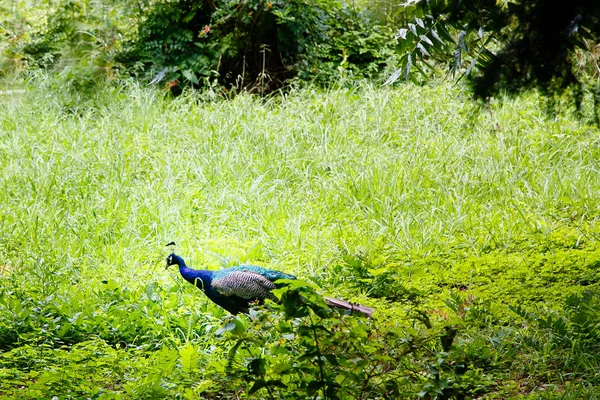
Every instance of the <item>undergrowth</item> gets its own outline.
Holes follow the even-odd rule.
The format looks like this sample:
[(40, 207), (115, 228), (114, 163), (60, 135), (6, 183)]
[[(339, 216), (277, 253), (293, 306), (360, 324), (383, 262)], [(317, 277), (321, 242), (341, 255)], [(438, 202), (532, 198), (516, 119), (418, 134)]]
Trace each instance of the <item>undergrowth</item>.
[[(352, 89), (302, 89), (265, 99), (242, 94), (227, 102), (209, 93), (186, 93), (175, 99), (127, 82), (122, 86), (109, 85), (83, 98), (61, 90), (61, 82), (41, 75), (19, 85), (26, 93), (0, 94), (0, 350), (0, 394), (7, 398), (362, 398), (573, 398), (598, 398), (598, 291), (600, 250), (598, 228), (600, 189), (598, 130), (565, 112), (550, 117), (536, 93), (481, 105), (470, 101), (456, 88), (403, 86), (392, 90), (363, 86)], [(246, 261), (296, 274), (305, 281), (280, 294), (285, 300), (233, 319), (173, 272), (164, 271), (165, 244), (174, 240), (192, 267), (218, 268)], [(321, 291), (376, 308), (373, 320), (325, 312), (312, 286)], [(287, 307), (285, 302), (301, 293), (305, 307)]]

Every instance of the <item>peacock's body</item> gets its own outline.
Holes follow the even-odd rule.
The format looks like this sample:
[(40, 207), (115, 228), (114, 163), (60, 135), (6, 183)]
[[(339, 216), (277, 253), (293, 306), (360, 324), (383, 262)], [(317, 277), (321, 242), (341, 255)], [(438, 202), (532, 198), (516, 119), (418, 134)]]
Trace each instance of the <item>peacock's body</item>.
[[(242, 265), (217, 271), (191, 269), (186, 265), (184, 259), (172, 253), (167, 259), (167, 268), (172, 265), (177, 265), (183, 278), (203, 291), (209, 299), (232, 314), (247, 313), (251, 302), (262, 301), (267, 298), (277, 300), (271, 291), (281, 285), (274, 282), (280, 279), (296, 279), (295, 276), (278, 271), (252, 265)], [(374, 310), (368, 307), (349, 303), (342, 300), (323, 297), (329, 305), (351, 311), (357, 311), (370, 316)]]

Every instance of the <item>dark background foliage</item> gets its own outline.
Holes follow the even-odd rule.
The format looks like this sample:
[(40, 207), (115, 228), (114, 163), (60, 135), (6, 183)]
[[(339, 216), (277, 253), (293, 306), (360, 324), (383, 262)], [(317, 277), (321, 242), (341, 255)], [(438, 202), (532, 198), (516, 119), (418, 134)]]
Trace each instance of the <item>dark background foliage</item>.
[[(576, 102), (580, 103), (586, 91), (594, 92), (596, 109), (600, 108), (598, 84), (598, 33), (600, 29), (600, 5), (593, 1), (578, 0), (565, 3), (526, 1), (433, 0), (395, 4), (383, 1), (363, 5), (335, 0), (290, 0), (201, 1), (177, 0), (169, 2), (140, 1), (104, 2), (68, 0), (52, 3), (28, 2), (29, 14), (16, 6), (0, 8), (2, 71), (50, 68), (60, 71), (70, 70), (71, 80), (81, 79), (85, 89), (90, 75), (94, 81), (100, 76), (131, 75), (161, 83), (171, 91), (180, 91), (182, 86), (203, 87), (209, 86), (266, 93), (297, 80), (327, 85), (340, 79), (367, 78), (383, 81), (388, 74), (388, 85), (402, 78), (422, 83), (434, 77), (447, 74), (458, 80), (467, 77), (475, 94), (482, 99), (503, 92), (516, 93), (523, 89), (539, 88), (547, 94), (563, 92), (567, 88), (574, 89)], [(390, 69), (397, 71), (389, 77)]]
[(466, 29), (475, 30), (482, 29), (495, 37), (500, 43), (497, 53), (487, 63), (482, 65), (481, 74), (473, 80), (473, 87), (476, 94), (483, 97), (496, 94), (502, 89), (514, 92), (524, 88), (538, 87), (544, 90), (554, 88), (563, 89), (579, 80), (572, 55), (577, 48), (584, 49), (588, 47), (587, 40), (594, 44), (597, 40), (597, 32), (600, 32), (600, 2), (577, 0), (568, 2), (536, 1), (524, 1), (517, 3), (507, 3), (502, 6), (495, 5), (493, 1), (479, 1), (447, 2), (443, 4), (431, 2), (432, 11), (438, 14), (447, 13), (449, 23), (455, 26), (466, 26)]
[(377, 74), (391, 52), (389, 42), (390, 31), (371, 22), (366, 14), (358, 12), (337, 1), (269, 1), (261, 0), (226, 2), (214, 1), (198, 2), (181, 0), (167, 3), (160, 3), (153, 7), (139, 27), (139, 33), (118, 60), (129, 66), (141, 61), (145, 71), (156, 73), (167, 68), (166, 79), (182, 81), (198, 86), (214, 79), (223, 86), (261, 92), (266, 92), (283, 86), (288, 79), (298, 76), (306, 80), (325, 75), (326, 79), (339, 73), (337, 67), (345, 63), (362, 77)]
[(561, 92), (570, 86), (581, 92), (583, 85), (590, 83), (590, 77), (597, 77), (597, 46), (600, 29), (600, 2), (580, 0), (569, 2), (509, 1), (433, 0), (415, 3), (414, 18), (397, 32), (402, 65), (391, 78), (390, 83), (403, 76), (408, 80), (412, 71), (417, 71), (424, 76), (430, 76), (422, 68), (437, 70), (445, 64), (452, 76), (469, 77), (473, 92), (479, 97), (484, 98), (504, 92), (514, 93), (533, 88), (539, 89), (547, 94)]

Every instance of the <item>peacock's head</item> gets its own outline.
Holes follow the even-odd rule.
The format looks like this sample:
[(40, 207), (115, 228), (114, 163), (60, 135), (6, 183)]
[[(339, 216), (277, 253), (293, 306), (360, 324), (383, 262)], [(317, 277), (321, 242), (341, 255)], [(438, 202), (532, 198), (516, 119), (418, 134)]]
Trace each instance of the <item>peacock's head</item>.
[(183, 261), (181, 257), (178, 256), (173, 253), (172, 253), (167, 257), (166, 262), (166, 268), (164, 269), (168, 269), (169, 266), (176, 265), (180, 266), (181, 265)]
[[(180, 265), (180, 261), (183, 262), (183, 260), (172, 252), (167, 258), (166, 262), (167, 261), (165, 269), (168, 269), (168, 267), (175, 264)], [(176, 246), (175, 242), (171, 242), (166, 245), (167, 247)]]

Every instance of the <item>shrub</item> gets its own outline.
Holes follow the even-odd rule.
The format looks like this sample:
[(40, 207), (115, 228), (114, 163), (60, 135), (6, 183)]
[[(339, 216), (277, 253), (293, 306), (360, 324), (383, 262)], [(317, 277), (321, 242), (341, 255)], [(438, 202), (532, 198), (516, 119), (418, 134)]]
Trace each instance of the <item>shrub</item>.
[(138, 37), (119, 59), (131, 67), (137, 65), (155, 74), (162, 70), (158, 80), (164, 77), (173, 85), (183, 82), (196, 86), (216, 82), (228, 86), (263, 93), (280, 87), (289, 79), (296, 76), (304, 80), (328, 81), (334, 76), (342, 76), (349, 70), (351, 75), (367, 76), (377, 74), (391, 53), (388, 46), (390, 36), (382, 26), (372, 25), (366, 13), (360, 13), (336, 0), (321, 0), (317, 2), (305, 0), (279, 1), (254, 0), (226, 2), (197, 2), (186, 0), (177, 0), (169, 3), (159, 2), (149, 12), (146, 19), (139, 27)]

